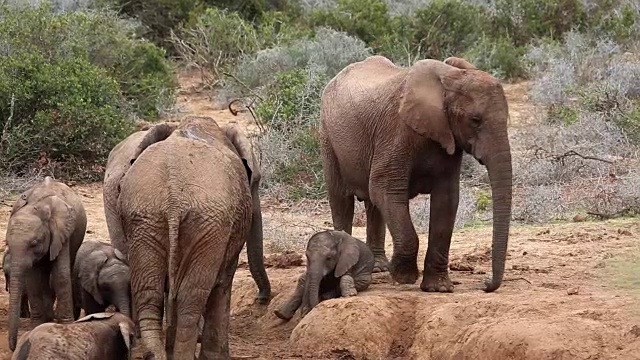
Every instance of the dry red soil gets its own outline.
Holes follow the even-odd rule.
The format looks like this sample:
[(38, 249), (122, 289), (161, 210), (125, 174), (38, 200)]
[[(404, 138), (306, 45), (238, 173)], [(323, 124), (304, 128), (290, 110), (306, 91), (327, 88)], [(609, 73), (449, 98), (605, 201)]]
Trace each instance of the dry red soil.
[[(296, 253), (267, 253), (268, 272), (275, 297), (267, 307), (253, 304), (256, 288), (247, 268), (244, 255), (234, 279), (232, 302), (231, 353), (233, 359), (529, 359), (640, 359), (640, 271), (639, 254), (640, 220), (633, 219), (557, 224), (541, 226), (512, 226), (505, 281), (498, 291), (488, 294), (481, 290), (482, 281), (490, 271), (491, 227), (465, 228), (454, 233), (451, 249), (451, 277), (457, 284), (453, 294), (421, 293), (419, 284), (405, 285), (394, 284), (388, 274), (375, 274), (373, 286), (355, 297), (322, 302), (302, 320), (297, 316), (287, 323), (273, 316), (273, 310), (292, 294), (298, 275), (304, 271), (302, 250), (312, 232), (329, 227), (331, 216), (325, 208), (300, 213), (281, 208), (264, 200), (265, 247), (273, 250), (273, 244), (289, 243)], [(220, 122), (250, 123), (245, 113), (235, 117), (204, 94), (193, 92), (194, 77), (182, 75), (183, 89), (177, 102), (186, 112), (211, 116)], [(89, 221), (85, 239), (108, 240), (100, 184), (73, 187), (82, 196)], [(511, 119), (513, 126), (527, 124), (531, 108), (526, 101), (526, 84), (505, 85), (512, 110)], [(0, 357), (10, 359), (7, 337), (8, 294), (4, 291), (3, 276), (0, 285)], [(6, 223), (12, 202), (0, 207), (0, 236), (4, 236)], [(427, 234), (421, 234), (419, 261), (421, 267), (426, 249)], [(354, 227), (354, 236), (365, 240), (365, 227)], [(392, 253), (390, 236), (387, 232), (387, 255)], [(23, 319), (22, 331), (29, 328), (28, 320)]]

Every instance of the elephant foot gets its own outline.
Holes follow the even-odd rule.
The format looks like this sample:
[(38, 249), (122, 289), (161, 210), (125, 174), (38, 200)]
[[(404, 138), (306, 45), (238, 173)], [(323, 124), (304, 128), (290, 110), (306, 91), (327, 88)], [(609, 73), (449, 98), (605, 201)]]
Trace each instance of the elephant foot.
[(449, 293), (453, 292), (454, 286), (451, 280), (450, 280), (448, 272), (441, 272), (443, 273), (424, 274), (422, 282), (420, 286), (421, 290), (425, 292), (434, 292)]
[(279, 318), (283, 320), (288, 321), (294, 316), (295, 310), (292, 311), (291, 309), (285, 306), (274, 310), (274, 314)]
[(270, 300), (271, 300), (270, 291), (259, 291), (256, 296), (255, 300), (258, 304), (263, 305), (265, 305), (269, 304)]
[(383, 255), (375, 255), (374, 259), (375, 263), (374, 261), (373, 273), (385, 272), (389, 271), (389, 262), (386, 256), (387, 255), (381, 254)]
[(402, 258), (396, 257), (395, 254), (392, 258), (389, 268), (393, 280), (401, 284), (414, 284), (417, 280), (419, 276), (419, 271), (417, 265), (417, 257)]

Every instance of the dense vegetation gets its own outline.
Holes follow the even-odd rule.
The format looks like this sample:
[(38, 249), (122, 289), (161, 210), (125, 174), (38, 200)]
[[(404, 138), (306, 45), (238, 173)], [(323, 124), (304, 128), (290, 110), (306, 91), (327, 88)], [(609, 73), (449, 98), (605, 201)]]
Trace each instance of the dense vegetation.
[[(7, 175), (23, 175), (44, 170), (69, 179), (98, 179), (110, 148), (132, 131), (136, 119), (159, 120), (171, 107), (176, 86), (175, 65), (201, 68), (210, 86), (256, 100), (255, 112), (263, 130), (257, 139), (261, 149), (265, 191), (290, 200), (325, 198), (316, 128), (319, 118), (319, 97), (326, 81), (348, 64), (372, 54), (383, 54), (399, 64), (408, 65), (417, 59), (461, 56), (504, 81), (532, 80), (529, 98), (541, 110), (542, 124), (532, 132), (522, 127), (511, 131), (514, 153), (516, 196), (515, 220), (548, 221), (580, 210), (606, 215), (637, 212), (640, 205), (640, 171), (636, 162), (640, 128), (640, 4), (633, 0), (413, 0), (92, 0), (59, 0), (28, 7), (14, 5), (19, 1), (6, 1), (0, 12), (0, 124), (4, 128), (0, 140), (0, 170)], [(463, 189), (458, 226), (487, 218), (490, 201), (485, 170), (465, 157)], [(423, 221), (428, 220), (428, 205), (419, 199), (412, 204)], [(589, 194), (567, 193), (567, 189), (598, 188)], [(605, 182), (612, 170), (620, 182)]]

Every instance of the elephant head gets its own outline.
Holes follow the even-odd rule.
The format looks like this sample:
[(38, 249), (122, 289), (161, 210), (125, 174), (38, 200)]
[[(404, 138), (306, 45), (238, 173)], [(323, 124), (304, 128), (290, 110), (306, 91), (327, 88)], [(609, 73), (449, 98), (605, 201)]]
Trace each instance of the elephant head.
[(91, 360), (116, 359), (132, 359), (131, 351), (135, 344), (135, 326), (132, 320), (119, 312), (111, 313), (102, 312), (89, 315), (67, 324), (45, 323), (38, 326), (21, 336), (16, 349), (12, 356), (12, 360), (23, 360), (51, 358), (56, 358), (65, 353), (70, 357)]
[(261, 176), (260, 170), (260, 166), (253, 152), (251, 144), (247, 138), (237, 126), (233, 125), (228, 125), (221, 128), (225, 135), (233, 145), (233, 149), (241, 159), (246, 169), (251, 191), (252, 201), (252, 223), (249, 237), (247, 240), (247, 252), (249, 267), (251, 274), (258, 286), (257, 302), (261, 304), (266, 304), (270, 301), (271, 293), (270, 283), (264, 266), (263, 249), (263, 230), (260, 197), (259, 192)]
[(10, 217), (6, 235), (7, 243), (12, 255), (10, 265), (11, 278), (10, 289), (9, 340), (11, 349), (15, 349), (18, 329), (19, 312), (22, 306), (21, 302), (25, 284), (25, 277), (35, 264), (42, 260), (51, 261), (55, 260), (75, 229), (77, 215), (74, 209), (61, 198), (53, 195), (25, 205), (15, 211)]
[(90, 295), (99, 304), (106, 306), (113, 303), (117, 310), (128, 317), (131, 317), (130, 269), (126, 257), (119, 251), (108, 244), (97, 241), (86, 241), (80, 246), (74, 267), (74, 279), (79, 282), (80, 287)]
[(130, 135), (115, 146), (111, 151), (108, 157), (105, 171), (103, 187), (103, 194), (104, 208), (108, 231), (112, 245), (126, 256), (128, 254), (128, 250), (119, 217), (116, 210), (120, 181), (141, 153), (148, 147), (153, 144), (166, 139), (177, 128), (177, 123), (172, 123), (166, 122), (153, 125), (147, 129), (136, 132)]
[(337, 279), (346, 274), (352, 267), (358, 263), (360, 251), (355, 239), (343, 231), (324, 231), (314, 234), (309, 240), (305, 253), (307, 261), (307, 266), (305, 284), (305, 291), (303, 297), (301, 308), (301, 312), (303, 316), (305, 315), (319, 303), (319, 296), (321, 289), (321, 283), (326, 277), (330, 276)]
[(508, 105), (502, 86), (499, 81), (487, 73), (478, 69), (466, 60), (452, 57), (443, 62), (431, 59), (417, 61), (408, 71), (401, 86), (399, 114), (414, 131), (440, 144), (447, 154), (452, 155), (460, 149), (468, 153), (487, 168), (492, 189), (493, 207), (492, 278), (485, 282), (485, 291), (490, 292), (496, 290), (501, 284), (503, 278), (511, 214), (512, 186), (512, 173), (511, 154), (507, 129), (508, 115)]

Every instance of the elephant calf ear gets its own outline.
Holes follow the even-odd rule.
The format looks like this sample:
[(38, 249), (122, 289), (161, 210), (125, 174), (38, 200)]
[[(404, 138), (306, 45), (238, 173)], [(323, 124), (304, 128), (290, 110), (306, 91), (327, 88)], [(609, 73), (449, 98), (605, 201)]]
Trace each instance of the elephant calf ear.
[(421, 135), (427, 137), (441, 145), (449, 155), (453, 155), (455, 151), (455, 143), (444, 106), (444, 96), (445, 90), (438, 72), (437, 66), (447, 66), (430, 59), (419, 61), (409, 70), (401, 86), (401, 98), (398, 113), (408, 126)]
[(450, 57), (446, 59), (445, 58), (444, 63), (455, 67), (456, 67), (460, 69), (464, 69), (477, 70), (477, 67), (466, 60), (462, 58), (456, 57)]
[(334, 273), (336, 277), (340, 277), (346, 274), (352, 267), (356, 265), (359, 259), (359, 249), (354, 239), (345, 233), (346, 234), (339, 234), (342, 238), (338, 248), (338, 261)]
[(59, 254), (63, 246), (71, 235), (75, 227), (76, 221), (76, 214), (73, 208), (57, 196), (50, 196), (47, 202), (37, 207), (40, 214), (41, 219), (48, 222), (51, 235), (50, 245), (49, 249), (50, 261), (54, 260)]
[(91, 253), (84, 259), (78, 259), (78, 275), (80, 278), (80, 286), (86, 291), (100, 304), (105, 304), (98, 286), (98, 281), (99, 273), (104, 264), (108, 261), (107, 255), (102, 251), (98, 250)]

